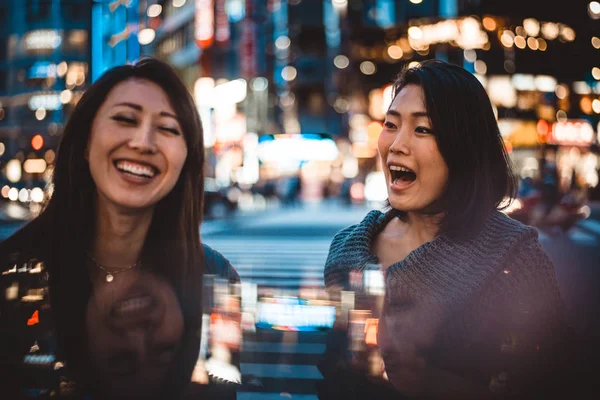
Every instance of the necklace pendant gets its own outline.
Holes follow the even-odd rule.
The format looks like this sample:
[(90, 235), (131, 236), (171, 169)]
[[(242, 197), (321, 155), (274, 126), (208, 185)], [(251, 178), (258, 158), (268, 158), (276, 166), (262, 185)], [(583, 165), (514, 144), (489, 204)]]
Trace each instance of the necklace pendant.
[(105, 278), (107, 283), (108, 282), (109, 283), (113, 281), (114, 280), (114, 276), (112, 274), (108, 273), (107, 274)]

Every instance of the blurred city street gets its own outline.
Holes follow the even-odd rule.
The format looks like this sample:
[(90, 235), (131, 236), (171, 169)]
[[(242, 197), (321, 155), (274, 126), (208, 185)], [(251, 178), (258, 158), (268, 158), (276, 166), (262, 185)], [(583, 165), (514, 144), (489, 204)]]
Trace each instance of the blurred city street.
[[(140, 101), (118, 100), (126, 108), (111, 116), (109, 133), (147, 130), (155, 144), (182, 134), (178, 155), (189, 160), (198, 155), (197, 168), (183, 177), (205, 185), (190, 193), (184, 183), (169, 188), (185, 188), (186, 203), (163, 208), (180, 212), (197, 208), (191, 215), (164, 219), (186, 225), (189, 239), (199, 222), (186, 217), (202, 213), (201, 241), (228, 258), (242, 280), (203, 278), (211, 299), (203, 299), (201, 348), (192, 382), (207, 384), (213, 378), (242, 383), (237, 399), (317, 399), (317, 383), (323, 378), (317, 366), (325, 350), (328, 331), (342, 308), (342, 299), (328, 300), (324, 285), (324, 267), (332, 238), (339, 230), (361, 221), (371, 209), (393, 197), (386, 176), (394, 171), (408, 180), (418, 180), (408, 164), (393, 168), (382, 149), (398, 91), (394, 81), (402, 70), (420, 71), (434, 59), (461, 67), (487, 100), (485, 105), (495, 145), (502, 143), (518, 185), (516, 199), (505, 212), (513, 218), (538, 229), (540, 241), (554, 263), (567, 317), (585, 344), (600, 336), (600, 19), (600, 0), (583, 0), (555, 3), (537, 0), (11, 0), (0, 0), (0, 243), (35, 217), (61, 190), (56, 177), (82, 174), (90, 185), (70, 184), (76, 194), (95, 196), (101, 187), (88, 173), (90, 136), (101, 115), (96, 110), (83, 118), (89, 124), (75, 130), (73, 121), (105, 74), (117, 66), (136, 65), (149, 56), (171, 67), (183, 86), (168, 102), (173, 111), (161, 110), (144, 125), (150, 106), (141, 104), (157, 96), (140, 95)], [(453, 123), (441, 124), (429, 97), (417, 114), (436, 124), (412, 128), (415, 138), (438, 137), (426, 161), (442, 146), (457, 153), (456, 159), (494, 160), (487, 154), (448, 134)], [(139, 148), (128, 143), (123, 157), (113, 150), (101, 159), (115, 166), (115, 175), (145, 185), (170, 168), (161, 168), (128, 152)], [(2, 295), (10, 302), (32, 307), (50, 300), (45, 287), (26, 287), (11, 281)], [(30, 270), (13, 259), (1, 274), (9, 280), (42, 273), (43, 259)], [(149, 258), (162, 268), (183, 264), (159, 263), (145, 253), (160, 246), (147, 245), (117, 272), (133, 271)], [(62, 239), (54, 242), (87, 254), (108, 284), (115, 278), (99, 264), (121, 266), (92, 258), (93, 246), (81, 249)], [(32, 339), (30, 355), (54, 357), (54, 343), (47, 352)], [(174, 106), (183, 104), (189, 93), (187, 112), (202, 124), (182, 124), (188, 118)], [(21, 326), (27, 334), (37, 328), (37, 308)], [(64, 217), (44, 219), (60, 226), (91, 228), (92, 224), (63, 224)], [(68, 154), (64, 142), (70, 136), (83, 147)], [(161, 145), (157, 160), (167, 159), (173, 146)], [(161, 122), (177, 120), (182, 132)], [(70, 201), (64, 213), (79, 216)], [(55, 392), (37, 387), (30, 395)], [(101, 110), (114, 89), (102, 95)], [(77, 204), (92, 207), (91, 197)], [(163, 239), (169, 230), (153, 232)], [(476, 139), (487, 137), (474, 128)], [(212, 373), (220, 368), (229, 378)], [(467, 109), (465, 119), (477, 121)], [(442, 148), (439, 159), (450, 159)], [(465, 168), (466, 176), (479, 168)], [(209, 359), (218, 365), (210, 372)], [(423, 177), (424, 187), (433, 183)]]

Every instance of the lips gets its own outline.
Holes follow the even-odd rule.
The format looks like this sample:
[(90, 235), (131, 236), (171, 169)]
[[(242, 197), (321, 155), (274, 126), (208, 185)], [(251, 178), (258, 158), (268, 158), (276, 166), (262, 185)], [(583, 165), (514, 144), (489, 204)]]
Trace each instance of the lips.
[(150, 180), (160, 173), (159, 169), (155, 166), (149, 163), (145, 162), (136, 161), (123, 159), (119, 159), (114, 161), (114, 165), (117, 170), (126, 175), (138, 178), (146, 179)]
[(406, 186), (410, 184), (415, 181), (417, 176), (415, 172), (411, 169), (406, 166), (400, 164), (394, 163), (388, 163), (388, 168), (389, 168), (391, 184), (399, 186)]

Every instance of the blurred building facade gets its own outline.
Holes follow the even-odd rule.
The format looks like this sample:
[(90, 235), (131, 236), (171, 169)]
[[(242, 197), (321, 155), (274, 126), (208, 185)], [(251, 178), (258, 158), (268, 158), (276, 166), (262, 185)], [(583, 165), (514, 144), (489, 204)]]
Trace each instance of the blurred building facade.
[(154, 39), (154, 30), (147, 26), (146, 10), (148, 6), (145, 0), (93, 0), (90, 17), (91, 21), (91, 68), (92, 82), (99, 78), (105, 71), (115, 66), (132, 63), (144, 55), (148, 55), (150, 49), (147, 45)]
[[(8, 197), (7, 186), (13, 186), (21, 190), (26, 188), (43, 187), (52, 167), (55, 155), (55, 150), (62, 132), (63, 125), (77, 100), (90, 82), (89, 74), (90, 50), (89, 42), (90, 24), (90, 2), (85, 0), (13, 0), (0, 3), (0, 172), (0, 181), (3, 197)], [(30, 192), (22, 192), (19, 197), (30, 199)]]
[[(569, 180), (575, 175), (582, 185), (598, 185), (598, 127), (600, 112), (600, 66), (597, 61), (600, 50), (600, 3), (593, 1), (577, 0), (552, 8), (545, 1), (439, 0), (100, 0), (88, 1), (29, 0), (1, 5), (9, 23), (1, 25), (0, 84), (0, 138), (11, 136), (11, 145), (4, 144), (4, 163), (21, 151), (15, 140), (29, 143), (31, 133), (21, 134), (25, 127), (53, 122), (59, 127), (81, 86), (67, 83), (72, 64), (80, 56), (85, 63), (85, 83), (93, 81), (111, 66), (132, 62), (144, 55), (155, 55), (175, 67), (196, 100), (203, 123), (209, 174), (221, 185), (250, 185), (295, 174), (334, 188), (348, 181), (360, 183), (357, 198), (369, 182), (379, 182), (380, 168), (375, 147), (391, 97), (390, 83), (402, 68), (433, 57), (461, 65), (479, 78), (491, 97), (506, 144), (519, 176), (536, 176), (540, 161), (550, 151)], [(25, 78), (46, 74), (56, 64), (57, 76), (45, 90), (70, 91), (72, 95), (58, 110), (47, 110), (40, 123), (34, 118), (44, 96), (19, 120), (8, 99), (23, 93), (24, 81), (48, 82), (42, 78)], [(34, 55), (44, 62), (30, 72), (16, 73)], [(36, 46), (53, 40), (61, 42), (54, 49), (24, 49), (26, 42)], [(70, 31), (79, 30), (81, 53), (74, 53)], [(307, 141), (323, 150), (310, 152), (298, 151)], [(27, 35), (28, 31), (45, 28), (59, 32)], [(337, 151), (322, 143), (315, 140), (335, 141)], [(81, 22), (67, 18), (75, 7)], [(384, 190), (371, 197), (385, 196)]]
[[(535, 175), (548, 147), (561, 158), (566, 176), (578, 169), (587, 185), (597, 184), (597, 130), (600, 107), (598, 79), (600, 72), (592, 61), (600, 47), (597, 18), (589, 1), (577, 0), (568, 7), (550, 7), (542, 1), (519, 1), (455, 0), (149, 0), (139, 7), (146, 26), (156, 30), (151, 52), (176, 67), (196, 99), (203, 120), (210, 174), (224, 185), (237, 182), (236, 175), (256, 178), (257, 174), (246, 170), (248, 152), (245, 145), (260, 150), (271, 135), (328, 134), (335, 139), (339, 152), (335, 161), (313, 168), (311, 159), (294, 167), (292, 162), (276, 164), (260, 158), (258, 179), (268, 179), (309, 170), (327, 171), (327, 179), (336, 186), (349, 179), (366, 183), (368, 175), (379, 170), (376, 154), (376, 143), (391, 95), (389, 85), (402, 67), (430, 58), (437, 58), (461, 65), (477, 76), (488, 91), (497, 112), (499, 123), (519, 175)], [(295, 159), (294, 155), (284, 152), (279, 158)]]

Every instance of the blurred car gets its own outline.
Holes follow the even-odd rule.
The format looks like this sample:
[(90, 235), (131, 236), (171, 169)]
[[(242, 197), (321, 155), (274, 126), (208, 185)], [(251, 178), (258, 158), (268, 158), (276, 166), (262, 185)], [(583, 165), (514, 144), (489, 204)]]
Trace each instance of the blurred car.
[(232, 189), (220, 187), (213, 178), (205, 178), (204, 191), (204, 217), (210, 219), (219, 219), (224, 218), (232, 214), (237, 208), (237, 202), (234, 197), (229, 194)]

